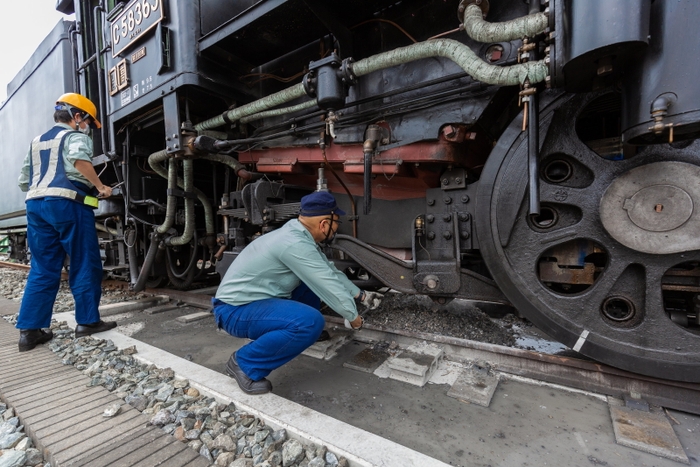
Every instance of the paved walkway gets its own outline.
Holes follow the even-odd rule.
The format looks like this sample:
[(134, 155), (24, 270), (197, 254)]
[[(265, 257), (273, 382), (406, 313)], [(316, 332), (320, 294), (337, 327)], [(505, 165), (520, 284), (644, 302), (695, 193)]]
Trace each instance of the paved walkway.
[[(148, 418), (102, 387), (87, 387), (90, 379), (72, 366), (63, 365), (59, 357), (44, 345), (28, 352), (19, 353), (17, 345), (20, 332), (0, 317), (0, 399), (12, 407), (29, 435), (53, 467), (81, 466), (118, 467), (148, 467), (162, 465), (170, 467), (208, 467), (209, 461), (158, 427), (147, 426)], [(104, 409), (115, 402), (122, 402), (121, 410), (114, 418), (103, 417)]]

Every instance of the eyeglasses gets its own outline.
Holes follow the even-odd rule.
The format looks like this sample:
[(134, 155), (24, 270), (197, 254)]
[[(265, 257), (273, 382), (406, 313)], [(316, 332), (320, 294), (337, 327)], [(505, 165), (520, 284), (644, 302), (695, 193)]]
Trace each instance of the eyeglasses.
[(331, 226), (334, 223), (338, 225), (339, 227), (342, 223), (343, 222), (339, 219), (335, 219), (331, 217), (330, 218), (326, 218), (322, 220), (330, 221)]

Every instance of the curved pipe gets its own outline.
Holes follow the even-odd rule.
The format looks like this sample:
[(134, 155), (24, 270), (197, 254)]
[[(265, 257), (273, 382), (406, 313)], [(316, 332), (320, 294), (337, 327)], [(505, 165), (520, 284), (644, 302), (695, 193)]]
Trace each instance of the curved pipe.
[(95, 226), (97, 230), (108, 233), (112, 235), (117, 236), (119, 235), (118, 231), (114, 228), (108, 227), (102, 224), (96, 222)]
[[(189, 243), (193, 236), (195, 228), (194, 215), (194, 199), (186, 196), (185, 199), (185, 227), (182, 235), (175, 237), (168, 237), (165, 241), (166, 245), (171, 246), (180, 246)], [(182, 179), (178, 178), (178, 185), (183, 187), (185, 195), (194, 191), (193, 180), (194, 176), (193, 171), (193, 161), (190, 159), (184, 159), (183, 164), (184, 183), (180, 185)]]
[(253, 178), (253, 174), (247, 171), (244, 165), (237, 160), (229, 156), (221, 154), (209, 154), (202, 157), (202, 159), (208, 160), (221, 163), (233, 169), (237, 176), (245, 180), (250, 180)]
[(480, 7), (472, 3), (466, 9), (463, 20), (465, 30), (470, 37), (475, 40), (482, 43), (499, 42), (506, 42), (527, 37), (532, 37), (545, 31), (548, 26), (548, 18), (547, 14), (540, 12), (500, 23), (490, 23), (484, 20), (482, 11)]
[(282, 91), (275, 93), (253, 102), (229, 111), (221, 115), (195, 125), (195, 130), (200, 131), (215, 128), (229, 122), (236, 121), (244, 117), (264, 111), (306, 95), (303, 84), (300, 83)]
[(354, 63), (352, 67), (354, 74), (358, 77), (383, 69), (421, 59), (435, 57), (441, 57), (449, 59), (454, 62), (476, 80), (486, 84), (499, 85), (521, 85), (527, 77), (532, 84), (543, 82), (548, 74), (548, 67), (543, 60), (523, 63), (505, 67), (489, 64), (480, 59), (469, 47), (455, 40), (447, 39), (437, 39), (400, 48), (364, 59)]
[[(171, 159), (167, 173), (159, 162), (169, 158), (167, 151), (163, 150), (150, 155), (148, 161), (153, 171), (162, 177), (168, 179), (168, 189), (171, 190), (178, 186), (187, 192), (189, 191), (194, 192), (198, 200), (202, 203), (205, 213), (205, 228), (207, 235), (215, 235), (214, 214), (211, 204), (204, 193), (193, 186), (191, 190), (186, 190), (185, 185), (186, 181), (177, 176), (176, 161)], [(162, 225), (157, 228), (157, 232), (162, 235), (173, 226), (176, 209), (176, 200), (174, 195), (169, 195), (166, 210), (166, 220)], [(186, 215), (186, 232), (187, 230), (187, 221), (191, 218), (191, 228), (194, 229), (194, 204), (190, 211), (191, 217), (187, 213), (187, 203), (188, 199), (186, 199), (185, 207)], [(184, 167), (185, 179), (187, 178), (187, 160), (184, 161)], [(193, 168), (189, 173), (193, 180)], [(168, 245), (177, 245), (168, 240)], [(192, 161), (188, 160), (191, 167)], [(182, 244), (189, 242), (191, 238)]]
[(316, 107), (318, 103), (317, 98), (309, 101), (296, 105), (278, 109), (270, 110), (262, 112), (257, 113), (240, 119), (241, 123), (247, 123), (252, 121), (259, 120), (265, 118), (283, 115), (311, 108)]
[[(549, 71), (544, 61), (534, 61), (503, 67), (489, 64), (480, 59), (466, 44), (450, 39), (436, 39), (415, 44), (379, 54), (353, 63), (352, 71), (357, 78), (373, 72), (424, 58), (441, 57), (452, 60), (477, 81), (488, 84), (499, 85), (521, 85), (527, 77), (532, 84), (544, 81)], [(300, 83), (287, 89), (232, 110), (194, 126), (197, 131), (211, 129), (267, 110), (306, 95), (303, 84)], [(277, 110), (277, 115), (300, 109), (298, 105)]]

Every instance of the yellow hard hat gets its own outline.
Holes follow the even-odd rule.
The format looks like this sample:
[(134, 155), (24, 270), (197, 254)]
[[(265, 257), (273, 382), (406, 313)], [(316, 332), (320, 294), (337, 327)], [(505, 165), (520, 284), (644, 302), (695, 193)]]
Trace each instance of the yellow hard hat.
[(57, 99), (56, 104), (66, 104), (85, 112), (92, 118), (97, 129), (101, 128), (101, 124), (97, 118), (97, 110), (95, 104), (87, 98), (80, 94), (74, 93), (67, 93), (62, 95)]

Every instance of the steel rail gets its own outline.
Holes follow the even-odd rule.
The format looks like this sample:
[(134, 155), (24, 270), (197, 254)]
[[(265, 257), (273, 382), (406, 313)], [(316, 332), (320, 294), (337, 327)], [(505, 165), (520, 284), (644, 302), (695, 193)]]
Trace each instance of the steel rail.
[[(27, 264), (8, 262), (4, 261), (0, 261), (0, 267), (5, 267), (18, 270), (29, 271), (31, 268), (31, 266)], [(65, 271), (61, 271), (61, 280), (68, 280), (70, 275)]]
[[(654, 405), (700, 415), (700, 384), (665, 380), (632, 373), (589, 360), (548, 354), (458, 338), (413, 331), (395, 330), (373, 324), (365, 324), (361, 330), (355, 332), (353, 338), (362, 342), (394, 341), (405, 347), (420, 340), (436, 343), (443, 347), (448, 359), (464, 363), (474, 361), (487, 363), (495, 370), (503, 373), (516, 375), (585, 391), (598, 393), (619, 398), (640, 398)], [(339, 327), (344, 326), (341, 318), (325, 316), (326, 322)]]

